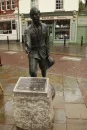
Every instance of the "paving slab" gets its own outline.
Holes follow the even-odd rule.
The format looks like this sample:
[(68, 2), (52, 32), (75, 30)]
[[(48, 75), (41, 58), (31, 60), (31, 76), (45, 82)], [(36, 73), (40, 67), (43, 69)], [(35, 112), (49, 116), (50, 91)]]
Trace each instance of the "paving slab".
[(8, 85), (4, 84), (3, 87), (4, 94), (5, 96), (8, 95), (12, 95), (13, 94), (13, 90), (15, 86), (15, 84), (6, 84)]
[(62, 75), (57, 75), (51, 74), (47, 74), (47, 76), (49, 79), (50, 83), (55, 84), (53, 83), (58, 84), (62, 84), (63, 83), (63, 79)]
[(64, 100), (63, 87), (61, 84), (58, 84), (54, 85), (55, 92), (55, 96), (53, 102), (53, 104), (54, 108), (58, 108), (59, 106), (58, 102), (59, 103), (62, 102), (63, 104)]
[(3, 106), (0, 110), (0, 116), (1, 114), (0, 118), (0, 122), (3, 123), (10, 125), (14, 124), (13, 113), (13, 104), (12, 106), (13, 102), (12, 100), (8, 100)]
[(81, 92), (79, 88), (75, 87), (70, 88), (72, 87), (65, 87), (64, 89), (64, 93), (65, 101), (68, 102), (82, 103), (84, 103), (83, 97)]
[(66, 130), (66, 124), (56, 123), (54, 123), (54, 129), (52, 130)]
[(77, 88), (79, 87), (79, 86), (76, 78), (74, 77), (67, 76), (63, 76), (63, 84), (66, 89), (66, 87), (69, 88), (67, 87), (71, 88), (69, 87), (74, 88), (72, 87)]
[(0, 130), (12, 130), (13, 129), (13, 125), (0, 125)]
[(87, 120), (79, 120), (73, 119), (75, 120), (69, 119), (67, 121), (67, 130), (87, 130)]
[(53, 102), (53, 104), (54, 108), (58, 108), (59, 107), (59, 103), (64, 103), (64, 97), (63, 96), (59, 96), (55, 95)]
[(65, 104), (65, 111), (67, 118), (76, 119), (87, 119), (87, 109), (85, 104)]
[(54, 109), (54, 122), (57, 123), (66, 123), (66, 118), (64, 109)]
[(56, 109), (65, 109), (65, 103), (61, 101), (60, 103), (60, 99), (59, 99), (55, 97), (53, 101), (53, 108)]

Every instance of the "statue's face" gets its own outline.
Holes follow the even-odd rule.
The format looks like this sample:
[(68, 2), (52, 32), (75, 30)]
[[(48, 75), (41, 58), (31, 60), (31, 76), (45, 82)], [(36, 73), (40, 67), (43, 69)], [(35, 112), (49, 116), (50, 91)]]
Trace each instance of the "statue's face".
[(40, 19), (40, 15), (38, 11), (39, 10), (35, 10), (34, 15), (33, 13), (32, 20), (36, 23), (38, 23)]

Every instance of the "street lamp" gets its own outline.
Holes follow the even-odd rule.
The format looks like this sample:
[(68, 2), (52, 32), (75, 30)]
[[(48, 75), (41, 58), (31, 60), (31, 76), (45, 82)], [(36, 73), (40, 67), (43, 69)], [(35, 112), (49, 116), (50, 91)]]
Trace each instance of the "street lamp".
[[(19, 42), (20, 40), (20, 20), (19, 7), (19, 0), (18, 1), (18, 7), (15, 8), (14, 14), (17, 15), (16, 24), (16, 28), (17, 36), (17, 40), (15, 41)], [(19, 37), (18, 38), (18, 36), (19, 36)]]
[(0, 66), (2, 66), (1, 59), (1, 55), (0, 58)]

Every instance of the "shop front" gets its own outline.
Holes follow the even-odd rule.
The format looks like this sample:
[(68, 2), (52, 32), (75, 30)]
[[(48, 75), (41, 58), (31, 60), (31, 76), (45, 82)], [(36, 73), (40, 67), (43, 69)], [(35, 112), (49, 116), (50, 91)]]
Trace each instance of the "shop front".
[[(64, 43), (64, 39), (66, 39), (66, 43), (74, 42), (75, 44), (76, 40), (77, 26), (77, 18), (73, 18), (73, 15), (68, 15), (70, 16), (66, 15), (60, 16), (56, 15), (52, 16), (44, 16), (46, 15), (42, 16), (41, 14), (41, 18), (40, 18), (42, 22), (47, 24), (48, 28), (48, 32), (49, 38), (50, 43), (58, 44), (59, 43)], [(26, 23), (27, 27), (31, 22), (30, 23), (31, 19), (29, 18), (25, 18), (27, 25)]]
[(81, 44), (81, 42), (82, 40), (84, 45), (85, 44), (87, 43), (87, 15), (83, 15), (85, 16), (79, 16), (78, 18), (78, 22), (77, 35), (77, 43), (80, 44)]
[(64, 39), (65, 37), (68, 42), (70, 39), (70, 19), (57, 19), (59, 20), (55, 20), (54, 23), (54, 32), (55, 30), (54, 35), (54, 42), (56, 43), (57, 42), (61, 42), (59, 43), (64, 42)]
[(18, 27), (18, 23), (17, 16), (15, 15), (5, 15), (7, 16), (3, 15), (1, 16), (0, 17), (0, 40), (7, 40), (7, 35), (9, 38), (9, 40), (18, 40), (19, 38), (19, 33), (18, 30), (19, 32)]

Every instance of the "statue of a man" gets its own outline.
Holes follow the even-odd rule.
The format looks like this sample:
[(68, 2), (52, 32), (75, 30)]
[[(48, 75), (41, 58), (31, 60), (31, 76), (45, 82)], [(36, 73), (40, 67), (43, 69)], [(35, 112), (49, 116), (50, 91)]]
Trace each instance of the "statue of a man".
[[(34, 8), (31, 8), (30, 12), (30, 16), (32, 20), (31, 24), (29, 26), (25, 32), (25, 44), (26, 48), (25, 49), (28, 54), (29, 60), (29, 66), (30, 76), (33, 77), (37, 77), (37, 66), (39, 63), (40, 70), (41, 68), (42, 77), (46, 77), (47, 63), (47, 59), (50, 59), (48, 58), (49, 56), (49, 41), (47, 28), (46, 24), (42, 23), (40, 20), (40, 12), (36, 7), (32, 7)], [(54, 61), (52, 61), (52, 66), (54, 63)]]

